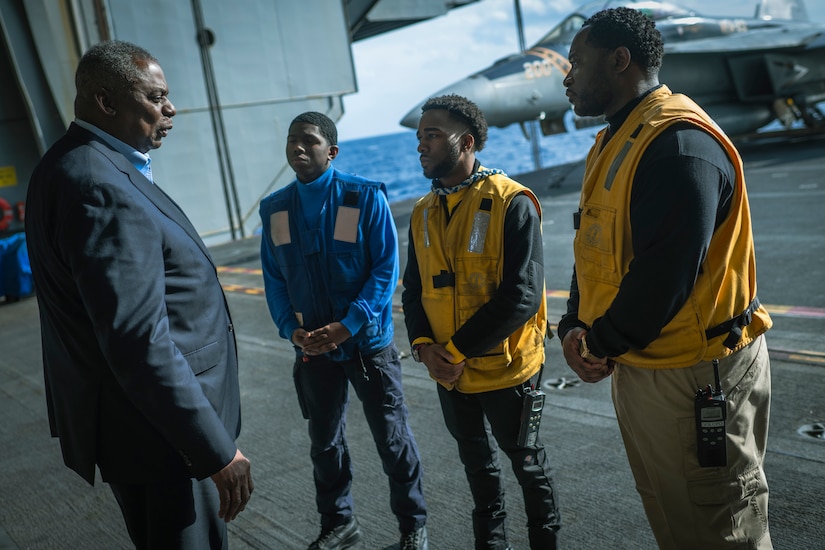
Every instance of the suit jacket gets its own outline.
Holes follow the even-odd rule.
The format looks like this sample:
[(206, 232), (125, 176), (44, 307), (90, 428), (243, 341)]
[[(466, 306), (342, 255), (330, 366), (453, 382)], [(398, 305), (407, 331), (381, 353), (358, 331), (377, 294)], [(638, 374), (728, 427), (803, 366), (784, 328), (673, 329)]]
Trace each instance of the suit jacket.
[(240, 432), (240, 402), (235, 339), (229, 311), (210, 254), (185, 214), (160, 188), (148, 181), (124, 156), (84, 129), (72, 123), (67, 133), (45, 154), (33, 173), (28, 190), (26, 232), (40, 313), (46, 395), (52, 436), (59, 437), (65, 464), (93, 484), (95, 463), (106, 482), (138, 483), (182, 476), (204, 479), (230, 462), (236, 451), (234, 440)]

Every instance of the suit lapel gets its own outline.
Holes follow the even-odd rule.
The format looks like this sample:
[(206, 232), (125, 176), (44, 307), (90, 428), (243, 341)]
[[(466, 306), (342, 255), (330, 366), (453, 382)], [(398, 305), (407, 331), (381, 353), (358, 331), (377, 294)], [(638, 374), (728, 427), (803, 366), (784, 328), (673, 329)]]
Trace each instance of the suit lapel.
[(210, 262), (214, 265), (211, 255), (191, 222), (180, 207), (159, 187), (150, 181), (138, 170), (120, 153), (112, 149), (92, 133), (72, 123), (68, 132), (80, 140), (85, 141), (92, 147), (108, 158), (118, 170), (125, 174), (133, 185), (143, 194), (165, 215), (180, 226), (198, 246)]
[(130, 174), (130, 178), (137, 188), (142, 192), (165, 214), (179, 225), (196, 243), (212, 264), (211, 255), (190, 220), (176, 202), (155, 183), (150, 182), (145, 176), (132, 166), (128, 165), (132, 170), (133, 174)]

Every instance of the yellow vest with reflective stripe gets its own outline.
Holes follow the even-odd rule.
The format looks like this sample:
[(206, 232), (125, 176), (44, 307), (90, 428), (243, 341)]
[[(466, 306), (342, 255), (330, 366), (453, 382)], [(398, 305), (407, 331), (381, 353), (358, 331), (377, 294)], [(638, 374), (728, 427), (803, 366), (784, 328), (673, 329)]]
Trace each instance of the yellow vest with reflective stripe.
[[(430, 193), (416, 203), (410, 221), (422, 287), (422, 304), (437, 343), (446, 344), (460, 327), (483, 305), (492, 298), (502, 279), (504, 255), (503, 240), (505, 214), (513, 198), (520, 193), (532, 198), (540, 215), (540, 203), (531, 190), (501, 174), (486, 177), (468, 188), (459, 206), (455, 207), (448, 225), (445, 213), (437, 195)], [(464, 393), (476, 393), (516, 386), (536, 374), (544, 361), (544, 342), (546, 327), (546, 299), (542, 299), (539, 311), (513, 334), (480, 357), (467, 358), (464, 371), (454, 387)], [(454, 285), (441, 285), (438, 274), (454, 274)], [(543, 281), (541, 291), (545, 297)]]
[[(577, 281), (580, 294), (578, 318), (589, 326), (606, 312), (613, 300), (633, 258), (629, 207), (632, 185), (638, 164), (649, 144), (667, 127), (676, 122), (689, 122), (707, 131), (722, 144), (734, 165), (736, 173), (735, 189), (728, 215), (714, 233), (694, 287), (687, 301), (656, 339), (644, 349), (633, 349), (614, 359), (622, 363), (645, 368), (678, 368), (729, 355), (734, 352), (723, 345), (727, 334), (707, 340), (705, 331), (741, 314), (756, 295), (755, 259), (750, 216), (741, 157), (729, 139), (693, 101), (681, 94), (672, 94), (665, 85), (648, 95), (630, 114), (619, 130), (604, 147), (605, 131), (601, 132), (587, 157), (580, 206), (581, 210), (580, 225), (574, 240)], [(771, 327), (772, 323), (766, 310), (761, 306), (754, 312), (752, 322), (745, 328), (736, 349), (740, 349)]]

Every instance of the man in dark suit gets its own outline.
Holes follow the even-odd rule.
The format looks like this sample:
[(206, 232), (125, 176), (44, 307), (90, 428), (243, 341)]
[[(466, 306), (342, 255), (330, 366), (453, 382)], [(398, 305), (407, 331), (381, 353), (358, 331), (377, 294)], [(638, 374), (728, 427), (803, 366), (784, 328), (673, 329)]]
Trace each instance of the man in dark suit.
[(94, 45), (80, 60), (76, 74), (75, 120), (66, 133), (44, 156), (32, 175), (28, 192), (26, 230), (40, 312), (46, 394), (52, 435), (60, 438), (65, 464), (93, 485), (96, 464), (119, 502), (130, 536), (137, 548), (227, 548), (226, 524), (245, 508), (253, 488), (249, 462), (234, 444), (240, 430), (240, 403), (236, 346), (231, 318), (210, 254), (183, 211), (152, 181), (148, 151), (158, 147), (171, 129), (175, 108), (169, 100), (166, 80), (158, 61), (146, 50), (125, 42), (109, 41)]

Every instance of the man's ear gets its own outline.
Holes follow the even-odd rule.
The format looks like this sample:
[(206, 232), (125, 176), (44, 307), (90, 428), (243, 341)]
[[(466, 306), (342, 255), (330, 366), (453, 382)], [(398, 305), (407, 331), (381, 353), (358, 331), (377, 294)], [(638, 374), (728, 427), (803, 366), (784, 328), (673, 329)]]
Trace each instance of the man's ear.
[(475, 139), (472, 133), (468, 132), (462, 138), (462, 151), (470, 152), (474, 150), (474, 143)]
[(116, 115), (116, 110), (114, 94), (105, 88), (100, 87), (94, 94), (94, 101), (96, 106), (100, 112), (107, 116), (112, 116)]
[(632, 60), (631, 55), (628, 48), (624, 46), (619, 46), (613, 51), (614, 65), (614, 69), (618, 72), (624, 72), (629, 66)]
[(328, 155), (330, 161), (334, 160), (337, 156), (339, 152), (339, 147), (336, 145), (330, 145)]

